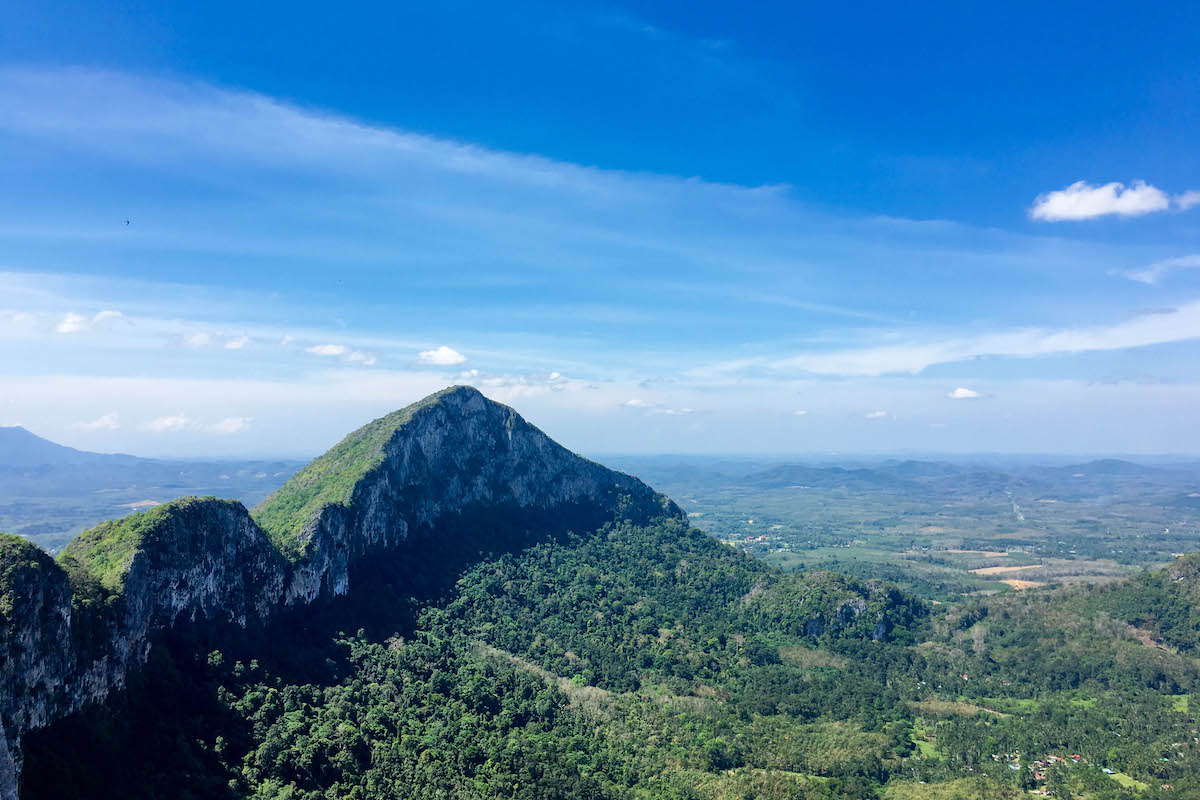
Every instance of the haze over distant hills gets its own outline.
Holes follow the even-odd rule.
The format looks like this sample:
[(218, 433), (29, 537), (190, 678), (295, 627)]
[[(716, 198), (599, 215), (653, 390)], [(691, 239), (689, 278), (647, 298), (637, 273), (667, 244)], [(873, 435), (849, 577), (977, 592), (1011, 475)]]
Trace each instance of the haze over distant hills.
[(217, 495), (243, 500), (248, 506), (259, 502), (278, 487), (303, 463), (283, 460), (231, 461), (193, 461), (140, 458), (132, 455), (92, 453), (57, 444), (20, 427), (0, 427), (0, 527), (2, 531), (24, 535), (48, 549), (55, 550), (84, 527), (185, 495)]
[[(1078, 498), (1110, 498), (1117, 493), (1136, 490), (1166, 504), (1192, 503), (1188, 496), (1199, 489), (1200, 464), (1178, 459), (1151, 460), (1114, 458), (1074, 461), (1068, 456), (969, 457), (932, 456), (906, 459), (878, 456), (777, 458), (666, 456), (609, 456), (604, 461), (674, 493), (685, 493), (733, 485), (766, 489), (802, 485), (816, 489), (867, 492), (914, 492), (932, 494), (987, 491), (1000, 492), (1013, 486)], [(54, 443), (20, 426), (0, 427), (0, 531), (22, 534), (53, 552), (84, 527), (185, 495), (219, 495), (255, 505), (284, 483), (305, 462), (282, 459), (246, 460), (176, 460), (90, 452)]]

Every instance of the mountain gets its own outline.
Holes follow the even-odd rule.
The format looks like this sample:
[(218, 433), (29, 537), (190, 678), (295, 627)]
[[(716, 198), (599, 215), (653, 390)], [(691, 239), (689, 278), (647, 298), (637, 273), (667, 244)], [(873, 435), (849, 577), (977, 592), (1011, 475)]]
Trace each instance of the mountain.
[(453, 387), (363, 427), (299, 473), (250, 514), (239, 502), (188, 497), (85, 531), (69, 543), (56, 562), (26, 540), (6, 535), (0, 542), (0, 611), (3, 624), (0, 675), (0, 798), (15, 798), (22, 736), (124, 687), (129, 671), (148, 659), (155, 635), (184, 623), (208, 622), (260, 628), (284, 610), (348, 594), (356, 565), (389, 554), (411, 562), (444, 553), (479, 552), (505, 543), (489, 538), (520, 539), (560, 531), (593, 529), (614, 518), (644, 522), (657, 517), (683, 518), (677, 506), (639, 481), (569, 453), (507, 408), (466, 387)]
[(73, 465), (92, 463), (128, 463), (134, 460), (131, 456), (95, 454), (56, 444), (40, 437), (20, 426), (13, 427), (0, 427), (0, 468), (19, 470), (35, 469), (39, 467)]

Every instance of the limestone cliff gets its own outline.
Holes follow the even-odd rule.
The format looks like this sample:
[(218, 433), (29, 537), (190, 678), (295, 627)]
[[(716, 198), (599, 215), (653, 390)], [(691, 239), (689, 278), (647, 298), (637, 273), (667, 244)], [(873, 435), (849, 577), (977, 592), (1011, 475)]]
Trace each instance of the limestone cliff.
[[(467, 387), (453, 387), (365, 426), (299, 472), (251, 514), (239, 503), (209, 498), (187, 498), (86, 531), (68, 545), (57, 562), (19, 537), (0, 536), (0, 800), (17, 800), (21, 736), (122, 688), (129, 670), (146, 661), (155, 634), (185, 621), (264, 625), (280, 609), (350, 592), (354, 564), (373, 554), (393, 552), (420, 559), (417, 533), (484, 509), (490, 515), (582, 529), (620, 518), (642, 522), (663, 515), (683, 517), (678, 507), (637, 480), (570, 453), (508, 408)], [(460, 536), (487, 535), (482, 527), (475, 533), (460, 526)]]

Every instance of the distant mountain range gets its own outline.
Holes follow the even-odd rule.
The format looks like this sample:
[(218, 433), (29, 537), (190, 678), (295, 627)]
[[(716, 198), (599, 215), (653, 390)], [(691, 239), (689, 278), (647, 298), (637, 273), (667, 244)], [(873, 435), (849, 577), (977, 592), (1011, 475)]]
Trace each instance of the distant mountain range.
[(75, 533), (92, 524), (125, 515), (132, 509), (149, 507), (185, 495), (217, 495), (239, 499), (249, 505), (256, 504), (285, 482), (304, 462), (273, 460), (243, 461), (193, 461), (152, 459), (120, 454), (102, 454), (79, 450), (49, 441), (21, 427), (0, 427), (0, 531), (24, 535), (50, 550), (58, 548)]
[(35, 469), (40, 467), (91, 464), (129, 464), (148, 460), (125, 455), (113, 455), (93, 453), (57, 444), (36, 435), (21, 426), (0, 427), (0, 468), (20, 470)]
[(1200, 485), (1200, 464), (1184, 462), (1146, 465), (1113, 458), (1056, 466), (1039, 466), (1015, 461), (1011, 464), (891, 459), (845, 466), (746, 459), (659, 456), (649, 457), (627, 456), (608, 461), (674, 494), (688, 494), (706, 489), (773, 490), (800, 487), (817, 490), (862, 493), (903, 494), (910, 497), (988, 495), (1021, 489), (1022, 494), (1045, 494), (1064, 499), (1113, 501), (1116, 497), (1135, 498), (1148, 502), (1194, 504)]

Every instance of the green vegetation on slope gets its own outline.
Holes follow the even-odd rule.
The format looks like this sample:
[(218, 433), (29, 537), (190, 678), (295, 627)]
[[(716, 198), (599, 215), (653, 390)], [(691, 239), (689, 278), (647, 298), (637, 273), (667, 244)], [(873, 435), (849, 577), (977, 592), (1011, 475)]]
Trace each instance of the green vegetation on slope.
[(5, 625), (12, 617), (15, 607), (18, 584), (26, 583), (23, 579), (27, 573), (40, 571), (48, 567), (49, 557), (37, 546), (23, 537), (0, 532), (0, 625)]
[[(198, 797), (310, 800), (334, 798), (727, 798), (734, 797), (1018, 799), (1037, 786), (1076, 800), (1182, 799), (1200, 792), (1197, 720), (1178, 696), (1200, 686), (1200, 671), (1193, 660), (1146, 645), (1097, 604), (1110, 593), (1095, 591), (1016, 593), (968, 601), (938, 616), (888, 586), (817, 572), (785, 575), (671, 521), (645, 527), (615, 524), (592, 534), (536, 543), (468, 566), (440, 603), (398, 597), (386, 565), (324, 620), (263, 637), (161, 646), (116, 715), (98, 709), (28, 739), (25, 789), (43, 796), (177, 797), (185, 785)], [(1122, 785), (1101, 768), (1139, 782)], [(1050, 760), (1076, 754), (1080, 763)]]
[(216, 503), (233, 504), (237, 502), (211, 497), (184, 497), (143, 511), (132, 513), (120, 519), (104, 522), (81, 533), (67, 544), (59, 556), (58, 563), (72, 575), (73, 582), (77, 587), (80, 570), (86, 571), (108, 594), (119, 595), (123, 591), (125, 579), (134, 556), (147, 535), (179, 514), (201, 503)]
[[(152, 696), (169, 697), (189, 712), (167, 715), (143, 694), (126, 717), (97, 714), (30, 746), (26, 788), (48, 794), (95, 795), (94, 785), (119, 793), (127, 784), (143, 796), (168, 796), (188, 773), (230, 785), (229, 797), (315, 798), (563, 797), (714, 797), (756, 786), (810, 797), (869, 797), (913, 746), (903, 720), (910, 714), (882, 682), (895, 646), (871, 639), (881, 614), (900, 638), (922, 628), (924, 605), (828, 574), (783, 576), (675, 521), (645, 528), (623, 524), (480, 562), (466, 570), (443, 604), (420, 607), (414, 623), (390, 622), (398, 636), (308, 638), (306, 659), (332, 672), (297, 675), (280, 663), (298, 655), (294, 636), (262, 641), (154, 667)], [(349, 619), (388, 631), (388, 615), (403, 616), (360, 583)], [(178, 751), (165, 763), (162, 741), (178, 742)], [(820, 618), (820, 634), (804, 635), (808, 622)], [(52, 748), (55, 768), (42, 768)], [(838, 646), (840, 655), (812, 649)]]
[(385, 446), (397, 430), (410, 421), (414, 413), (437, 403), (448, 394), (459, 391), (462, 387), (449, 387), (407, 407), (375, 420), (348, 435), (331, 449), (308, 464), (253, 510), (252, 515), (282, 553), (294, 560), (302, 555), (298, 536), (307, 520), (321, 508), (329, 504), (349, 503), (358, 482), (383, 461)]
[(1140, 573), (1126, 582), (1112, 586), (1098, 596), (1098, 602), (1117, 616), (1133, 625), (1150, 631), (1166, 645), (1191, 654), (1200, 647), (1200, 554), (1192, 554), (1178, 559), (1164, 569)]

